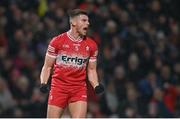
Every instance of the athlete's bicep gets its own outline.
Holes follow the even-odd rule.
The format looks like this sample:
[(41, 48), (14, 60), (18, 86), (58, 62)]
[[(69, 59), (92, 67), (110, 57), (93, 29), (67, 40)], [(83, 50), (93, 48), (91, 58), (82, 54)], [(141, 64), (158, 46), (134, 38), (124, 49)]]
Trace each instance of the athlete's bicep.
[(54, 37), (50, 42), (47, 49), (45, 59), (44, 66), (48, 67), (52, 67), (55, 61), (58, 54), (58, 38), (56, 37)]
[(50, 42), (47, 49), (46, 55), (50, 56), (48, 57), (56, 58), (58, 54), (58, 38), (56, 37), (54, 37)]

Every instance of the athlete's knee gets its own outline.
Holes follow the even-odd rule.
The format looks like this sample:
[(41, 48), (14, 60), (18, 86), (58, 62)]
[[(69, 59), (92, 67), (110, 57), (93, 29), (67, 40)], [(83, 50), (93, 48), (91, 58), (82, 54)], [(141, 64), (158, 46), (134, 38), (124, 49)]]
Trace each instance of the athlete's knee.
[(48, 105), (47, 114), (47, 118), (58, 118), (62, 115), (63, 111), (63, 108), (61, 108), (57, 106), (52, 105)]

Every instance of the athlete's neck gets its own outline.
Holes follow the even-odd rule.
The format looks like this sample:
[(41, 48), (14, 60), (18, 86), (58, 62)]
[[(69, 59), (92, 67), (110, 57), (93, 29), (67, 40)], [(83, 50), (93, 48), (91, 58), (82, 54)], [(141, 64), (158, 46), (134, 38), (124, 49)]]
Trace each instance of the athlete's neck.
[(77, 41), (83, 38), (83, 36), (81, 35), (76, 31), (72, 29), (71, 28), (68, 32), (68, 34), (69, 34), (72, 39), (73, 37), (73, 40), (77, 40)]

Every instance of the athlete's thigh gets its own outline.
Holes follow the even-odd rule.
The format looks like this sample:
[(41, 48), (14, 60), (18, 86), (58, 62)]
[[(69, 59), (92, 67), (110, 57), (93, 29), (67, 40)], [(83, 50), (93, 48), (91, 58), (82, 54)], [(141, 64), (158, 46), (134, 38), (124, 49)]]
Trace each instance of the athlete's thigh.
[(72, 118), (85, 118), (86, 117), (87, 109), (87, 102), (85, 101), (75, 101), (77, 102), (73, 102), (69, 103), (68, 107)]
[(51, 87), (50, 94), (49, 92), (48, 104), (47, 117), (52, 118), (58, 118), (62, 115), (63, 111), (67, 105), (68, 103), (68, 94), (60, 88), (56, 87)]
[(53, 105), (48, 105), (47, 114), (47, 118), (57, 118), (61, 117), (64, 110), (63, 108)]

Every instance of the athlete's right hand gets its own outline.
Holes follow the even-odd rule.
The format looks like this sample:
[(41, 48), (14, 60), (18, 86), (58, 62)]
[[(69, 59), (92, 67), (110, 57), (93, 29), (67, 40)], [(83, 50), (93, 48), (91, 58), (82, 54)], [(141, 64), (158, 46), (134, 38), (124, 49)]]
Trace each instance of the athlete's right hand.
[(40, 91), (43, 93), (48, 93), (49, 89), (49, 85), (47, 84), (41, 84), (40, 87)]

